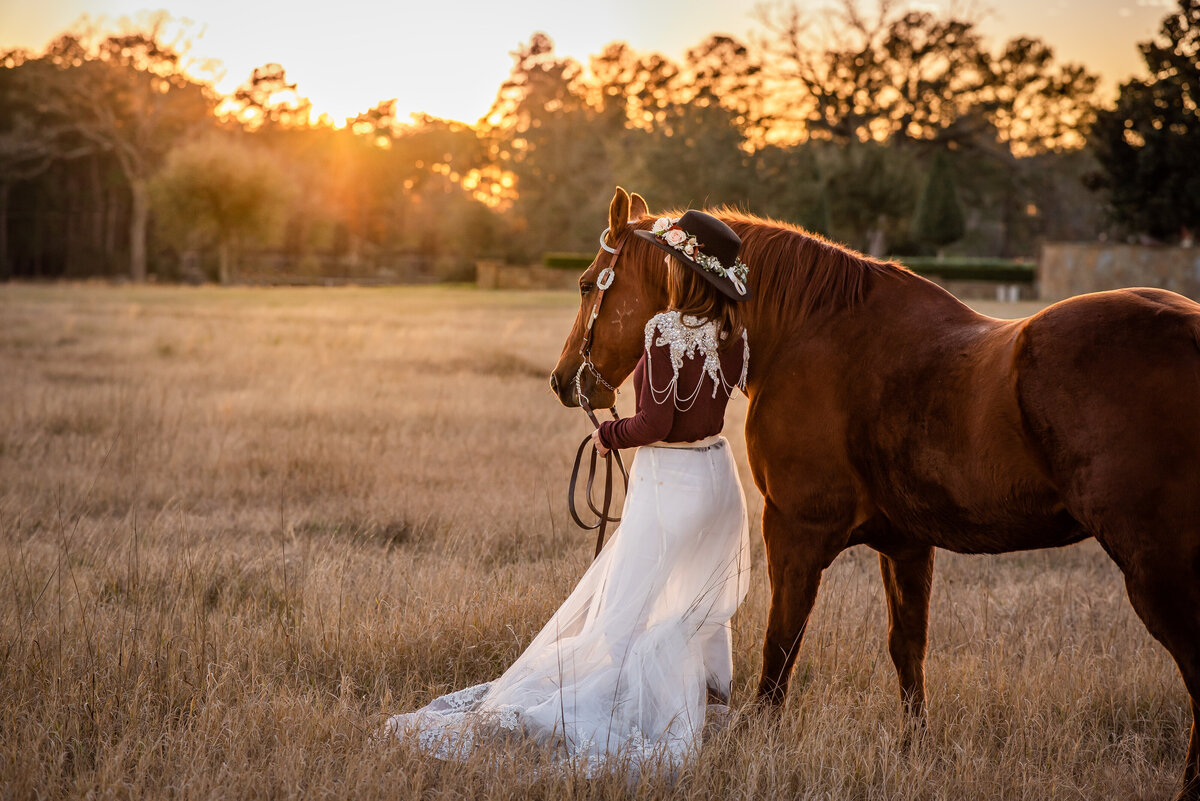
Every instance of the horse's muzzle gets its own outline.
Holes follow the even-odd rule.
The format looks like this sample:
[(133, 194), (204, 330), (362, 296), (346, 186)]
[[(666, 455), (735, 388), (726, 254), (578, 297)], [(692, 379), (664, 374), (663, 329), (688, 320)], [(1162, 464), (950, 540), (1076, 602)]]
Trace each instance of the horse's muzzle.
[(578, 399), (576, 395), (573, 377), (564, 380), (560, 378), (557, 371), (550, 376), (550, 387), (561, 403), (568, 408), (574, 408), (579, 406)]

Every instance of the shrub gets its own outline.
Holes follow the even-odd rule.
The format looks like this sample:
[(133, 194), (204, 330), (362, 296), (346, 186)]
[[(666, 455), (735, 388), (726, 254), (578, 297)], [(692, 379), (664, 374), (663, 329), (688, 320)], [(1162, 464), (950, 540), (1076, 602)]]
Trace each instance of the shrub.
[(565, 269), (582, 271), (588, 267), (594, 259), (594, 254), (559, 252), (549, 252), (544, 254), (543, 261), (544, 266), (556, 269)]
[(944, 279), (961, 280), (991, 281), (1015, 283), (1032, 283), (1036, 276), (1036, 267), (1034, 263), (1008, 259), (960, 257), (951, 258), (915, 257), (906, 257), (896, 260), (913, 272), (925, 276), (936, 276)]

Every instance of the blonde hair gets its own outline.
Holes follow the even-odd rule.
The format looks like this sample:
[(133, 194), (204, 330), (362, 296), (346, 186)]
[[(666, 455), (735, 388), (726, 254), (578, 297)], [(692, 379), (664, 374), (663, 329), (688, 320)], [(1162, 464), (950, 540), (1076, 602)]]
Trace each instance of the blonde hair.
[(668, 292), (668, 308), (697, 318), (717, 321), (720, 334), (720, 348), (725, 349), (741, 338), (744, 328), (738, 303), (727, 297), (690, 267), (686, 266), (668, 254), (667, 288)]

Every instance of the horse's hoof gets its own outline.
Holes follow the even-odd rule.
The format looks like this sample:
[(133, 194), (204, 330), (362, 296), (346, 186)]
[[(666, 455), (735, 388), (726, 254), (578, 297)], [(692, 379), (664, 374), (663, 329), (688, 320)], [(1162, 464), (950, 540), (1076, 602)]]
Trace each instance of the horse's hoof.
[(907, 754), (920, 747), (925, 742), (928, 731), (927, 717), (922, 714), (914, 717), (906, 716), (904, 720), (900, 743), (900, 748), (902, 752)]
[(1200, 778), (1193, 781), (1189, 781), (1185, 778), (1185, 784), (1176, 797), (1174, 801), (1200, 801)]
[(764, 693), (760, 692), (749, 706), (759, 714), (770, 715), (778, 715), (782, 710), (785, 705), (786, 693)]

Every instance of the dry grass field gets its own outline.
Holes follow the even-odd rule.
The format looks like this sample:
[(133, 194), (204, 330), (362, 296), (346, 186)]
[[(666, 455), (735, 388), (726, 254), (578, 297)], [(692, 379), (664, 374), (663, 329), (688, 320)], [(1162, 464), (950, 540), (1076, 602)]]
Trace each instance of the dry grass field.
[[(713, 741), (675, 782), (533, 775), (519, 763), (446, 767), (375, 735), (386, 716), (501, 672), (565, 596), (590, 559), (591, 537), (569, 525), (563, 495), (571, 454), (587, 425), (581, 413), (558, 406), (545, 382), (577, 306), (570, 293), (486, 293), (464, 288), (250, 289), (0, 285), (0, 798), (37, 798), (472, 798), (1159, 799), (1173, 795), (1187, 738), (1186, 697), (1175, 666), (1130, 611), (1118, 572), (1095, 544), (995, 557), (938, 556), (928, 674), (930, 714), (926, 737), (905, 749), (895, 679), (885, 644), (886, 617), (876, 558), (865, 548), (845, 552), (830, 569), (799, 660), (786, 713), (775, 723), (755, 719)], [(750, 597), (735, 620), (735, 706), (752, 698), (768, 594), (759, 543)], [(755, 516), (762, 507), (745, 468), (741, 399), (732, 405), (729, 425)], [(1027, 313), (1036, 307), (989, 306), (988, 313)]]

